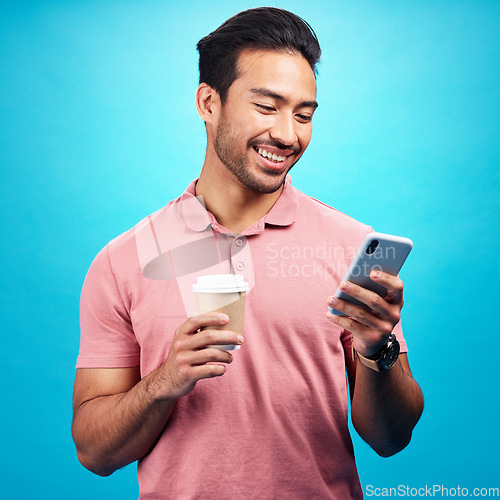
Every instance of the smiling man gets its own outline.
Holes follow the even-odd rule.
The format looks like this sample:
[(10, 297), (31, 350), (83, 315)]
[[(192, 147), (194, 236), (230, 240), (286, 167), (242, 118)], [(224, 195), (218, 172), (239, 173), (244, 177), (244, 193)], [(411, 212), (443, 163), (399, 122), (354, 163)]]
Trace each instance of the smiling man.
[[(321, 52), (312, 28), (294, 14), (277, 8), (258, 8), (239, 13), (198, 43), (200, 58), (200, 84), (196, 93), (196, 107), (207, 128), (207, 152), (200, 175), (179, 198), (108, 244), (94, 260), (84, 283), (81, 304), (81, 344), (75, 380), (73, 434), (81, 464), (98, 474), (107, 475), (137, 459), (141, 498), (203, 499), (294, 498), (363, 498), (348, 428), (348, 388), (349, 381), (353, 424), (362, 437), (382, 456), (391, 456), (408, 444), (423, 407), (422, 394), (410, 371), (400, 321), (404, 287), (400, 279), (383, 273), (371, 277), (389, 290), (383, 299), (350, 283), (342, 283), (343, 290), (367, 305), (369, 310), (338, 300), (334, 308), (347, 314), (343, 317), (325, 313), (354, 252), (371, 228), (295, 190), (287, 174), (310, 144), (314, 111), (317, 107), (315, 68)], [(201, 274), (240, 273), (249, 284), (243, 335), (217, 328), (228, 323), (228, 317), (214, 312), (198, 315), (193, 312), (191, 286)], [(402, 346), (399, 358), (389, 370), (376, 363), (395, 339)], [(239, 344), (241, 349), (233, 352), (212, 348), (213, 344)], [(362, 359), (371, 358), (371, 363), (361, 363), (351, 356), (351, 345)]]

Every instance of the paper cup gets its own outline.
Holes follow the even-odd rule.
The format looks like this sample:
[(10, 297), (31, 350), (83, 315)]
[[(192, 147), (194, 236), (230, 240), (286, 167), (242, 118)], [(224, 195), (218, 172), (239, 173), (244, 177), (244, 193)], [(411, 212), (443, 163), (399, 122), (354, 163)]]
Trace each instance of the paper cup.
[[(196, 296), (197, 310), (198, 314), (215, 311), (224, 313), (229, 316), (229, 322), (221, 326), (211, 326), (205, 328), (215, 329), (230, 330), (242, 334), (243, 330), (245, 302), (246, 293), (249, 289), (248, 283), (245, 282), (243, 276), (231, 274), (220, 274), (216, 275), (207, 275), (198, 277), (197, 283), (192, 286)], [(239, 349), (241, 345), (229, 344), (224, 345), (212, 345), (206, 346), (225, 350), (230, 350)]]

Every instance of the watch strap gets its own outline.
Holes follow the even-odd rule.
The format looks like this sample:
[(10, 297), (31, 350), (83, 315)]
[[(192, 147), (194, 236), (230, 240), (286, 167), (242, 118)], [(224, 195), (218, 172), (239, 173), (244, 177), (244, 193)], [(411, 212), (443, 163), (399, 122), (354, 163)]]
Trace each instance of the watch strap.
[(378, 372), (384, 371), (384, 370), (381, 365), (377, 362), (379, 360), (373, 360), (361, 355), (357, 351), (356, 353), (358, 358), (361, 363), (371, 369)]

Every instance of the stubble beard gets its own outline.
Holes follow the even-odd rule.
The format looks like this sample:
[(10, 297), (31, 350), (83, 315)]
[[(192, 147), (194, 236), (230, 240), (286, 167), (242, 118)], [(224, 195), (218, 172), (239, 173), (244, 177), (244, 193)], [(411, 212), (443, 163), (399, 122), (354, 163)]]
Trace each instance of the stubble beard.
[[(284, 183), (286, 175), (291, 169), (295, 162), (291, 164), (285, 173), (276, 174), (275, 172), (265, 171), (268, 175), (268, 181), (258, 179), (256, 175), (251, 173), (247, 151), (239, 152), (236, 149), (237, 140), (234, 134), (232, 134), (229, 124), (223, 119), (218, 126), (214, 143), (215, 152), (220, 160), (242, 185), (256, 192), (264, 194), (268, 194), (276, 192)], [(248, 147), (252, 147), (250, 140)]]

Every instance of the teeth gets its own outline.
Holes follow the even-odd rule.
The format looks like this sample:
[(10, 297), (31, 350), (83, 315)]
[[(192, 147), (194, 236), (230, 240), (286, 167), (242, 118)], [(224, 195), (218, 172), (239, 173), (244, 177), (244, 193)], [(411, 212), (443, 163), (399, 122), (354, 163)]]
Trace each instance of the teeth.
[(258, 154), (265, 158), (266, 158), (275, 162), (282, 162), (286, 160), (286, 157), (278, 155), (274, 153), (271, 153), (264, 149), (260, 148), (258, 148), (257, 152), (259, 153)]

